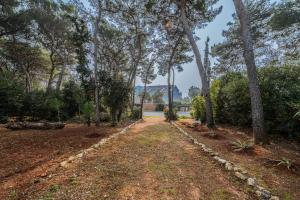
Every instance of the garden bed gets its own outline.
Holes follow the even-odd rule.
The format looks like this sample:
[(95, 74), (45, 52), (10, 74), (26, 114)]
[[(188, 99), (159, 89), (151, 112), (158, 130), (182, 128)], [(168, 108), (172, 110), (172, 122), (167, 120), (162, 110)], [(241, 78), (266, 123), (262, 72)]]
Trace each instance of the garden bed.
[[(223, 157), (228, 160), (239, 165), (248, 171), (252, 175), (258, 178), (258, 182), (263, 186), (268, 189), (274, 194), (279, 196), (282, 199), (299, 199), (300, 195), (300, 173), (299, 169), (300, 157), (299, 158), (300, 152), (299, 148), (300, 146), (297, 142), (293, 142), (285, 140), (282, 140), (278, 143), (271, 142), (271, 144), (264, 147), (254, 145), (252, 150), (244, 152), (235, 152), (231, 147), (231, 142), (238, 140), (245, 141), (251, 140), (251, 130), (222, 125), (218, 127), (215, 131), (218, 136), (223, 138), (221, 139), (215, 139), (212, 137), (208, 137), (209, 130), (206, 126), (202, 125), (198, 127), (193, 127), (193, 122), (190, 118), (185, 120), (181, 120), (177, 123), (185, 130), (200, 142), (211, 148)], [(286, 158), (293, 161), (294, 169), (288, 169), (283, 164), (278, 165), (279, 162), (271, 163), (275, 160), (280, 160)]]
[[(101, 140), (119, 131), (125, 126), (129, 124), (129, 122), (123, 124), (118, 127), (111, 127), (110, 124), (102, 124), (100, 128), (89, 127), (78, 124), (67, 124), (64, 129), (54, 130), (19, 130), (13, 131), (0, 126), (0, 199), (2, 199), (13, 190), (18, 190), (26, 192), (27, 189), (34, 187), (35, 183), (39, 182), (41, 178), (45, 177), (58, 167), (60, 162), (72, 155), (76, 154), (81, 150), (87, 148)], [(97, 137), (89, 137), (92, 135), (97, 135)]]

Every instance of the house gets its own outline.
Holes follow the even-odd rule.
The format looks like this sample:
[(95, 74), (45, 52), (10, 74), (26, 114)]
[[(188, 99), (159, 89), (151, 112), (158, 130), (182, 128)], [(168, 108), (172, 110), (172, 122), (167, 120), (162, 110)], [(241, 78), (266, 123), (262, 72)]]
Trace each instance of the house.
[[(155, 85), (153, 86), (147, 86), (147, 92), (152, 96), (158, 91), (162, 93), (163, 95), (163, 99), (164, 103), (168, 104), (168, 85)], [(144, 86), (136, 86), (135, 89), (135, 103), (138, 104), (140, 103), (140, 95), (143, 91), (144, 90)], [(182, 99), (182, 94), (176, 85), (174, 85), (173, 88), (173, 95), (174, 101), (178, 101)]]

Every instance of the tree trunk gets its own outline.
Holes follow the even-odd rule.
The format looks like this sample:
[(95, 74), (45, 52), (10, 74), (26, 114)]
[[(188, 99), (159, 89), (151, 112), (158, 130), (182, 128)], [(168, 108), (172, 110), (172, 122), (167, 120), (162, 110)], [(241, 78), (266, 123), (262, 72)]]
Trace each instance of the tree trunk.
[(144, 99), (146, 94), (147, 88), (147, 76), (146, 79), (144, 86), (144, 91), (141, 99), (140, 114), (140, 119), (144, 118), (143, 117), (143, 109)]
[(174, 105), (174, 91), (175, 77), (175, 71), (173, 67), (172, 68), (172, 88), (171, 97), (172, 105)]
[(247, 72), (249, 81), (249, 89), (251, 100), (252, 122), (254, 138), (254, 142), (257, 144), (262, 143), (268, 143), (268, 139), (264, 129), (264, 122), (263, 109), (261, 95), (258, 81), (257, 76), (255, 60), (254, 56), (253, 45), (251, 36), (250, 31), (250, 24), (248, 14), (246, 8), (241, 0), (233, 0), (238, 18), (239, 18), (241, 29), (241, 35), (243, 42), (243, 46), (244, 50), (243, 54), (247, 68)]
[[(99, 88), (97, 75), (98, 71), (98, 62), (97, 58), (98, 52), (98, 41), (97, 37), (98, 35), (98, 31), (100, 19), (100, 10), (97, 17), (96, 17), (94, 29), (94, 71), (95, 91), (95, 95), (96, 113), (95, 124), (97, 127), (100, 125), (100, 121), (99, 104)], [(99, 7), (98, 9), (100, 9)]]
[(133, 83), (132, 89), (132, 93), (131, 96), (132, 94), (131, 100), (131, 104), (130, 109), (131, 107), (131, 111), (132, 113), (134, 108), (135, 102), (135, 90), (136, 78), (135, 76)]
[(53, 55), (54, 56), (53, 50), (50, 55), (51, 67), (50, 74), (47, 85), (46, 94), (50, 94), (49, 93), (51, 89), (51, 86), (53, 81), (54, 73), (54, 71), (56, 67), (55, 66)]
[(64, 62), (60, 72), (56, 86), (56, 91), (59, 92), (60, 90), (60, 89), (64, 75), (65, 75), (66, 63)]
[(210, 94), (210, 90), (209, 85), (207, 80), (206, 72), (202, 63), (201, 59), (201, 55), (197, 45), (194, 38), (187, 21), (185, 14), (186, 13), (182, 10), (180, 19), (183, 25), (184, 30), (192, 47), (196, 60), (196, 62), (201, 79), (202, 85), (202, 91), (205, 98), (206, 112), (206, 118), (207, 126), (210, 128), (214, 128), (215, 126), (213, 116), (211, 99)]
[(171, 89), (171, 66), (169, 66), (168, 69), (168, 106), (169, 110), (168, 113), (169, 119), (168, 119), (169, 121), (173, 120), (173, 106), (172, 102)]

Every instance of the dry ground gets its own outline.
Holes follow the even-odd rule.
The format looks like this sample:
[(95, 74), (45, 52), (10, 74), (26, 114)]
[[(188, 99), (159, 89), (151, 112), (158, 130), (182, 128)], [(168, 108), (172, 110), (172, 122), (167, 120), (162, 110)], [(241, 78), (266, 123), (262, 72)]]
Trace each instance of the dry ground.
[[(70, 156), (75, 154), (82, 149), (84, 149), (101, 140), (101, 139), (121, 130), (126, 124), (120, 125), (120, 127), (114, 128), (110, 127), (107, 123), (96, 129), (92, 127), (89, 128), (84, 125), (76, 124), (68, 124), (63, 130), (33, 130), (13, 131), (0, 127), (0, 200), (4, 199), (9, 193), (13, 194), (17, 191), (21, 191), (20, 193), (25, 193), (29, 189), (36, 186), (36, 183), (47, 176), (58, 167), (58, 163)], [(99, 135), (90, 135), (96, 132)]]
[[(220, 153), (221, 156), (228, 160), (238, 164), (249, 171), (253, 176), (257, 177), (260, 184), (269, 189), (274, 195), (278, 195), (280, 199), (289, 200), (296, 200), (300, 199), (300, 143), (284, 140), (279, 141), (281, 142), (271, 142), (271, 144), (264, 147), (260, 146), (254, 146), (254, 150), (247, 153), (238, 153), (233, 151), (230, 143), (237, 139), (245, 141), (249, 141), (251, 138), (251, 131), (244, 129), (239, 129), (236, 127), (224, 126), (226, 125), (219, 126), (216, 132), (218, 136), (217, 138), (212, 138), (208, 136), (209, 131), (205, 125), (197, 128), (192, 128), (189, 126), (193, 123), (192, 119), (188, 119), (184, 120), (181, 120), (178, 124), (195, 138), (210, 147), (214, 150)], [(282, 166), (275, 166), (274, 164), (270, 164), (269, 159), (276, 160), (283, 158), (284, 157), (294, 161), (294, 165), (297, 167), (296, 171), (289, 170)]]
[(255, 199), (253, 194), (245, 188), (237, 180), (233, 179), (224, 171), (209, 157), (205, 155), (185, 137), (169, 124), (164, 122), (162, 118), (147, 118), (145, 122), (137, 124), (125, 134), (107, 143), (98, 150), (86, 156), (84, 160), (73, 163), (66, 169), (61, 168), (44, 181), (48, 183), (44, 189), (30, 193), (26, 198), (31, 199), (80, 199), (84, 200), (95, 199), (135, 199), (140, 200), (147, 199), (151, 200), (160, 199), (164, 199), (205, 200), (210, 199), (214, 200), (231, 199)]

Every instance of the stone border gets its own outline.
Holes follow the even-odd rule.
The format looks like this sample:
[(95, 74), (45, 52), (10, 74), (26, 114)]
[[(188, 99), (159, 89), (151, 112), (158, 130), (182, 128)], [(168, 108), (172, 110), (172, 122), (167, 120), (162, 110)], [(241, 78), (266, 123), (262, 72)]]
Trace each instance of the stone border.
[(202, 151), (203, 151), (209, 155), (216, 161), (222, 165), (227, 171), (231, 172), (231, 176), (232, 175), (240, 180), (245, 184), (253, 189), (254, 189), (255, 193), (260, 199), (265, 200), (279, 200), (279, 197), (275, 196), (271, 196), (273, 195), (267, 190), (263, 187), (257, 184), (256, 178), (249, 175), (247, 171), (236, 164), (233, 163), (223, 158), (216, 152), (211, 149), (204, 144), (199, 142), (193, 137), (184, 130), (176, 123), (172, 120), (171, 124), (176, 127), (179, 131), (187, 137), (195, 144), (201, 147)]
[(127, 133), (128, 129), (129, 129), (133, 126), (142, 121), (143, 120), (138, 120), (133, 123), (122, 129), (121, 131), (114, 134), (113, 134), (107, 138), (104, 138), (99, 141), (99, 142), (84, 150), (81, 150), (80, 153), (74, 156), (71, 156), (66, 160), (60, 163), (60, 166), (65, 168), (68, 167), (68, 164), (76, 160), (82, 159), (85, 155), (92, 151), (94, 151), (98, 149), (105, 144), (114, 138), (116, 138), (121, 135)]

